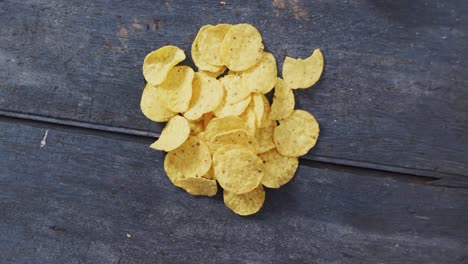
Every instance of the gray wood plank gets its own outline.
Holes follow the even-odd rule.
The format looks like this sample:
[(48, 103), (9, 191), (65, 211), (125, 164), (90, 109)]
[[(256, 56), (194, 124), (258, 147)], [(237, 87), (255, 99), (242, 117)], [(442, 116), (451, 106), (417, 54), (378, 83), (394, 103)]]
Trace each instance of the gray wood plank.
[(208, 23), (228, 23), (249, 22), (258, 27), (263, 34), (267, 49), (275, 54), (280, 66), (284, 56), (306, 56), (315, 48), (320, 47), (326, 56), (326, 68), (322, 79), (313, 89), (296, 92), (299, 107), (313, 112), (321, 124), (322, 132), (320, 142), (307, 158), (344, 164), (349, 164), (445, 178), (468, 176), (468, 69), (467, 23), (468, 6), (465, 1), (385, 1), (369, 0), (335, 1), (289, 1), (285, 0), (227, 1), (224, 6), (215, 1), (139, 1), (135, 2), (102, 0), (88, 2), (69, 0), (36, 1), (31, 0), (21, 1), (5, 0), (0, 3), (0, 109), (12, 113), (22, 113), (68, 121), (74, 121), (153, 133), (160, 131), (161, 126), (150, 122), (139, 111), (139, 101), (144, 82), (141, 73), (141, 63), (146, 53), (168, 43), (180, 46), (187, 51), (199, 27)]
[(467, 208), (468, 190), (429, 186), (419, 183), (401, 181), (390, 173), (344, 171), (333, 166), (301, 166), (294, 180), (281, 189), (267, 192), (266, 204), (259, 214), (248, 218), (236, 216), (223, 206), (222, 197), (210, 198), (196, 198), (171, 185), (162, 168), (163, 154), (147, 148), (149, 139), (67, 128), (42, 123), (14, 122), (0, 118), (0, 256), (3, 263), (191, 263), (195, 262), (212, 263), (453, 263), (465, 263), (468, 259), (468, 212)]

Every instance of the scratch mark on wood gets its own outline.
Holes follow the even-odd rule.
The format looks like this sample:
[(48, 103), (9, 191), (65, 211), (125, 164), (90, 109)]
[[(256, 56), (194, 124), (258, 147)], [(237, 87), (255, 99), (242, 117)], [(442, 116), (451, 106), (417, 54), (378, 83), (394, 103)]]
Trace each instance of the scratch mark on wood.
[(40, 143), (40, 146), (41, 148), (45, 146), (46, 145), (46, 141), (48, 134), (49, 130), (46, 130), (46, 131), (43, 138)]

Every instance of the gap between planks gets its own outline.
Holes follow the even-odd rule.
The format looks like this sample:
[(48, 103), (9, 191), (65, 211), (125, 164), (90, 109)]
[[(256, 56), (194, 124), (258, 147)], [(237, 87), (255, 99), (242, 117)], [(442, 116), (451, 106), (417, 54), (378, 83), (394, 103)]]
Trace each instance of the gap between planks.
[[(381, 172), (381, 177), (389, 177), (408, 182), (423, 184), (428, 184), (454, 188), (467, 188), (466, 183), (462, 183), (458, 185), (451, 184), (450, 182), (457, 178), (457, 175), (444, 174), (426, 170), (407, 168), (396, 166), (357, 161), (316, 155), (312, 155), (307, 159), (301, 159), (301, 165), (309, 167), (325, 167), (334, 170), (339, 170), (364, 174), (363, 171), (370, 170)], [(21, 120), (28, 123), (28, 121), (33, 122), (48, 123), (53, 125), (84, 129), (96, 132), (112, 133), (124, 136), (142, 137), (153, 140), (159, 137), (160, 133), (127, 128), (103, 125), (79, 121), (55, 118), (17, 112), (0, 110), (0, 115), (12, 122), (15, 120)]]

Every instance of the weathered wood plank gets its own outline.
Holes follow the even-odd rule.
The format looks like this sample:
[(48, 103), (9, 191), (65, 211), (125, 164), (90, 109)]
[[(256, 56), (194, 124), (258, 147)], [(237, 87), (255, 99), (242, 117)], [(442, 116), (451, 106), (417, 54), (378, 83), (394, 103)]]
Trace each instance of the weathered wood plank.
[(400, 181), (372, 171), (356, 173), (330, 167), (300, 167), (295, 179), (282, 189), (268, 192), (265, 206), (258, 215), (248, 218), (238, 217), (225, 208), (220, 197), (212, 198), (195, 198), (172, 186), (164, 174), (162, 166), (163, 155), (148, 148), (148, 139), (104, 133), (91, 133), (82, 129), (71, 129), (38, 123), (15, 123), (0, 119), (0, 230), (0, 255), (3, 263), (183, 263), (189, 262), (218, 263), (454, 263), (466, 263), (468, 238), (468, 213), (467, 208), (468, 190), (428, 186), (418, 183)]
[(389, 167), (393, 170), (437, 177), (468, 176), (468, 74), (467, 17), (468, 5), (462, 0), (442, 1), (291, 1), (285, 0), (263, 1), (227, 1), (225, 6), (213, 1), (140, 1), (134, 2), (102, 0), (87, 2), (70, 0), (64, 1), (17, 1), (7, 0), (0, 3), (0, 109), (8, 111), (158, 133), (161, 127), (145, 119), (139, 109), (139, 99), (144, 84), (140, 67), (145, 54), (158, 47), (170, 43), (189, 51), (190, 44), (200, 26), (209, 23), (229, 22), (227, 23), (248, 22), (257, 26), (263, 33), (266, 47), (277, 56), (280, 67), (284, 56), (306, 56), (316, 47), (321, 47), (326, 57), (326, 68), (322, 81), (311, 90), (296, 92), (299, 107), (313, 112), (320, 122), (322, 129), (320, 142), (308, 158), (318, 160), (331, 160), (337, 163), (355, 163), (374, 168)]

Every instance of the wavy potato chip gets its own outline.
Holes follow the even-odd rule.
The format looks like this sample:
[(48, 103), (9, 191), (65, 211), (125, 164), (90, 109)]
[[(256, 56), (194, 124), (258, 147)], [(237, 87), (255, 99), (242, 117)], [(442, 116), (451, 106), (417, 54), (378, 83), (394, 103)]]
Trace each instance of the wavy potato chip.
[(214, 26), (207, 28), (202, 32), (200, 34), (198, 41), (198, 49), (203, 60), (204, 61), (212, 65), (223, 66), (223, 62), (221, 56), (221, 45), (227, 32), (231, 29), (232, 25), (228, 24), (219, 24)]
[(243, 86), (252, 91), (265, 94), (272, 90), (275, 85), (277, 78), (277, 68), (276, 61), (274, 57), (271, 53), (264, 52), (262, 56), (260, 61), (255, 65), (242, 73), (242, 82)]
[(241, 114), (240, 117), (243, 121), (245, 124), (245, 128), (248, 133), (252, 135), (255, 135), (257, 128), (257, 119), (256, 114), (253, 107), (252, 100), (251, 102), (244, 112), (244, 113)]
[(257, 149), (257, 143), (255, 138), (247, 133), (247, 131), (243, 129), (237, 129), (233, 130), (219, 134), (215, 136), (209, 141), (208, 146), (211, 153), (215, 153), (222, 147), (226, 145), (237, 145), (244, 149), (248, 149), (256, 153)]
[(236, 103), (232, 104), (227, 103), (225, 100), (213, 111), (216, 117), (224, 117), (232, 115), (237, 116), (241, 115), (245, 110), (248, 106), (252, 98), (248, 97)]
[(192, 97), (189, 108), (184, 114), (185, 118), (192, 120), (196, 120), (200, 118), (204, 114), (213, 110), (218, 107), (222, 100), (224, 95), (224, 90), (222, 85), (217, 79), (198, 73), (196, 73), (192, 84), (193, 88), (193, 92)]
[(319, 79), (323, 71), (324, 59), (320, 49), (315, 49), (311, 55), (311, 56), (305, 59), (297, 59), (286, 57), (283, 64), (283, 72), (282, 72), (284, 81), (286, 82), (291, 89), (308, 88), (315, 84)]
[(225, 99), (227, 103), (233, 104), (243, 100), (244, 99), (248, 97), (251, 93), (251, 91), (246, 87), (242, 84), (242, 80), (241, 75), (237, 74), (233, 74), (229, 73), (230, 74), (226, 75), (219, 79), (223, 85), (226, 92), (226, 97)]
[(211, 155), (207, 145), (196, 136), (190, 136), (180, 147), (172, 151), (168, 152), (165, 158), (164, 167), (166, 173), (173, 184), (176, 185), (177, 181), (181, 179), (195, 177), (200, 177), (206, 174), (210, 169), (212, 164)]
[(239, 215), (244, 216), (251, 215), (256, 213), (260, 210), (264, 203), (265, 199), (265, 192), (261, 184), (253, 190), (247, 193), (241, 194), (237, 194), (224, 190), (223, 194), (223, 198), (225, 205), (235, 213)]
[(143, 74), (147, 82), (153, 85), (157, 85), (162, 83), (166, 78), (170, 70), (177, 64), (182, 61), (186, 58), (184, 51), (175, 46), (165, 46), (161, 48), (150, 53), (145, 57), (143, 65)]
[(222, 66), (219, 70), (215, 72), (206, 71), (202, 70), (198, 72), (201, 74), (204, 74), (210, 77), (215, 78), (219, 77), (221, 75), (226, 71), (226, 67), (224, 66)]
[(215, 177), (223, 189), (238, 194), (250, 192), (260, 184), (264, 174), (263, 169), (263, 161), (253, 152), (247, 149), (232, 149), (218, 156), (215, 163), (213, 165)]
[(276, 122), (271, 120), (269, 120), (269, 124), (257, 129), (255, 135), (255, 139), (256, 137), (258, 147), (257, 148), (257, 153), (262, 153), (272, 149), (276, 147), (273, 141), (273, 133), (276, 126)]
[(140, 106), (141, 110), (146, 117), (151, 120), (157, 122), (167, 122), (171, 118), (178, 114), (166, 108), (162, 101), (157, 88), (148, 83), (144, 89), (141, 99)]
[(284, 156), (297, 157), (304, 155), (316, 144), (320, 130), (319, 125), (313, 115), (303, 110), (296, 110), (288, 117), (280, 121), (280, 125), (275, 128), (273, 138), (276, 147), (279, 153)]
[(275, 90), (270, 112), (269, 117), (272, 120), (280, 120), (285, 118), (292, 114), (294, 110), (295, 104), (295, 100), (293, 91), (287, 86), (286, 82), (279, 77), (275, 86)]
[(206, 25), (202, 27), (201, 27), (196, 36), (194, 42), (192, 43), (191, 52), (192, 58), (195, 64), (198, 68), (200, 70), (206, 71), (209, 72), (218, 72), (223, 68), (222, 66), (218, 66), (212, 65), (202, 59), (199, 49), (198, 44), (198, 43), (200, 36), (204, 31), (214, 26), (210, 25)]
[(208, 143), (208, 141), (209, 141), (215, 136), (222, 133), (237, 129), (245, 129), (245, 125), (243, 120), (239, 117), (235, 116), (226, 116), (228, 117), (219, 118), (215, 118), (210, 121), (206, 127), (205, 133), (205, 137)]
[(217, 184), (215, 180), (203, 178), (196, 178), (190, 177), (192, 178), (185, 178), (177, 179), (175, 185), (183, 189), (189, 193), (190, 194), (196, 196), (207, 196), (211, 197), (216, 195), (217, 191)]
[(230, 70), (237, 71), (241, 71), (246, 70), (254, 65), (261, 60), (264, 47), (261, 36), (257, 29), (251, 25), (247, 24), (238, 24), (233, 26), (232, 26), (225, 36), (221, 46), (221, 54), (223, 62)]
[(167, 108), (174, 112), (184, 112), (188, 109), (192, 95), (192, 83), (194, 76), (194, 71), (190, 67), (186, 66), (176, 66), (170, 70), (167, 77), (165, 81), (158, 86), (159, 93), (166, 107)]
[(150, 147), (154, 149), (165, 151), (167, 152), (176, 149), (186, 141), (190, 134), (190, 126), (188, 121), (184, 117), (177, 115), (170, 119), (166, 126), (162, 131), (159, 139), (154, 142)]
[(298, 167), (299, 162), (297, 157), (288, 157), (281, 155), (276, 149), (272, 149), (268, 151), (258, 155), (263, 160), (264, 164), (264, 176), (262, 180), (262, 184), (266, 187), (271, 188), (279, 188), (290, 181), (293, 178)]

